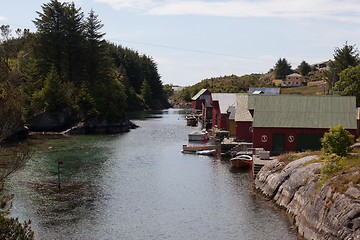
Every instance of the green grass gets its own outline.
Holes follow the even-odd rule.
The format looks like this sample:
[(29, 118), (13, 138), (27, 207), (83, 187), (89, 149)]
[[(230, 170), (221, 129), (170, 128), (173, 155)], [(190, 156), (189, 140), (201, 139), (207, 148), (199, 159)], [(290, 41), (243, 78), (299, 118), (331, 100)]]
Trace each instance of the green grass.
[(320, 151), (307, 151), (303, 152), (291, 152), (279, 155), (277, 158), (280, 162), (285, 162), (283, 163), (287, 164), (293, 161), (307, 156), (316, 155), (320, 155), (323, 153)]
[(317, 186), (319, 190), (323, 184), (333, 177), (339, 176), (335, 179), (328, 183), (331, 184), (333, 189), (337, 191), (342, 193), (346, 191), (350, 184), (360, 184), (360, 149), (355, 149), (352, 154), (342, 158), (338, 161), (336, 167), (328, 168), (324, 171), (325, 162), (330, 156), (324, 155), (322, 151), (309, 151), (297, 153), (293, 152), (283, 154), (278, 157), (279, 162), (285, 163), (279, 167), (275, 170), (279, 173), (287, 164), (303, 157), (312, 155), (316, 155), (321, 156), (316, 159), (312, 161), (307, 162), (304, 166), (314, 163), (319, 162), (324, 162), (321, 172), (316, 173), (321, 175), (320, 176)]
[(288, 88), (282, 88), (281, 91), (282, 94), (295, 94), (312, 95), (324, 95), (324, 91), (326, 95), (328, 90), (328, 89), (327, 85), (317, 85), (313, 86), (307, 86)]
[[(330, 183), (334, 189), (338, 189), (342, 192), (346, 191), (349, 183), (360, 184), (360, 175), (358, 174), (360, 170), (360, 154), (356, 153), (355, 155), (349, 155), (345, 157), (341, 158), (341, 159), (337, 164), (333, 171), (323, 167), (321, 174), (321, 177), (318, 183), (318, 188), (320, 188), (325, 182), (334, 177), (339, 176), (335, 180)], [(324, 158), (324, 163), (328, 157), (326, 156)]]

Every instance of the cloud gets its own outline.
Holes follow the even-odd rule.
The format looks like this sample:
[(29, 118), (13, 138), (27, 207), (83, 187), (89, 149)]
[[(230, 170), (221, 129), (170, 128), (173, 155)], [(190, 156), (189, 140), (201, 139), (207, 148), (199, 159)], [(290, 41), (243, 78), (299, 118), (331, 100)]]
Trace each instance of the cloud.
[(95, 2), (104, 3), (108, 4), (113, 8), (117, 10), (128, 9), (146, 11), (147, 9), (151, 9), (157, 6), (156, 0), (95, 0)]
[(0, 15), (0, 21), (6, 21), (8, 19), (5, 17)]
[(270, 17), (293, 18), (316, 18), (331, 19), (339, 21), (359, 21), (360, 9), (360, 2), (355, 0), (266, 0), (219, 0), (211, 1), (199, 0), (195, 1), (169, 0), (95, 0), (98, 2), (106, 3), (118, 10), (127, 9), (139, 11), (144, 14), (155, 15), (199, 15), (214, 16), (237, 17)]

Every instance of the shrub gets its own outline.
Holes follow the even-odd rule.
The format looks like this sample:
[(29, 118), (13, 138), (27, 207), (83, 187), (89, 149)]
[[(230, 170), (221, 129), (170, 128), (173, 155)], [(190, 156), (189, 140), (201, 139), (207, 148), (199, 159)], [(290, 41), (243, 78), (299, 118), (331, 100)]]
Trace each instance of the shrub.
[(324, 160), (322, 168), (322, 174), (327, 175), (337, 172), (343, 169), (343, 164), (346, 160), (346, 158), (344, 157), (339, 156), (335, 154), (333, 154), (329, 155), (324, 157), (323, 156)]
[(9, 212), (10, 207), (11, 209), (11, 204), (7, 206), (13, 197), (13, 195), (8, 195), (10, 196), (4, 196), (0, 197), (0, 239), (7, 239), (30, 240), (34, 239), (34, 232), (32, 231), (30, 226), (31, 222), (30, 220), (23, 223), (22, 223), (17, 219), (19, 218), (9, 218), (5, 216), (10, 213)]
[(331, 154), (335, 153), (337, 155), (342, 156), (346, 156), (352, 149), (351, 144), (352, 146), (353, 142), (354, 136), (344, 129), (342, 125), (338, 125), (337, 127), (331, 127), (328, 133), (325, 133), (322, 139), (321, 138), (323, 152), (326, 154)]

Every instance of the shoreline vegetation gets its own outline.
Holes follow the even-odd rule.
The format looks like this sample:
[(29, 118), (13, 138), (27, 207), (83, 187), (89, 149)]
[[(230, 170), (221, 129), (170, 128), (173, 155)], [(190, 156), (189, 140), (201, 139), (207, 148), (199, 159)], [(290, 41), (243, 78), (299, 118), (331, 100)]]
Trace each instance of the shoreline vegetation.
[[(28, 29), (17, 29), (13, 31), (9, 25), (0, 25), (0, 144), (0, 192), (2, 191), (3, 183), (9, 175), (21, 168), (31, 157), (32, 153), (29, 146), (18, 141), (28, 138), (30, 132), (53, 133), (68, 130), (68, 134), (113, 134), (127, 131), (137, 126), (128, 120), (127, 113), (133, 111), (165, 108), (169, 105), (167, 101), (170, 91), (163, 84), (159, 75), (157, 65), (152, 57), (104, 40), (105, 33), (101, 32), (103, 25), (93, 9), (87, 15), (73, 3), (61, 2), (57, 0), (51, 0), (41, 5), (36, 18), (31, 21), (35, 24), (36, 32), (32, 32)], [(12, 196), (2, 196), (0, 198), (0, 238), (33, 239), (34, 234), (30, 227), (30, 220), (22, 223), (16, 218), (7, 217), (10, 210)]]
[(56, 0), (51, 0), (41, 6), (41, 10), (37, 12), (38, 17), (32, 20), (36, 27), (36, 32), (31, 32), (27, 29), (17, 29), (15, 37), (9, 25), (1, 25), (0, 30), (0, 103), (0, 132), (7, 132), (5, 138), (10, 136), (15, 128), (22, 132), (26, 129), (20, 129), (22, 125), (29, 126), (29, 131), (63, 131), (84, 122), (87, 132), (97, 133), (97, 129), (107, 128), (111, 132), (116, 128), (123, 131), (119, 126), (127, 122), (127, 112), (140, 110), (161, 109), (169, 106), (168, 99), (169, 90), (163, 85), (155, 62), (152, 57), (124, 47), (109, 42), (104, 39), (105, 33), (101, 32), (103, 25), (93, 9), (86, 15), (72, 3), (63, 3)]

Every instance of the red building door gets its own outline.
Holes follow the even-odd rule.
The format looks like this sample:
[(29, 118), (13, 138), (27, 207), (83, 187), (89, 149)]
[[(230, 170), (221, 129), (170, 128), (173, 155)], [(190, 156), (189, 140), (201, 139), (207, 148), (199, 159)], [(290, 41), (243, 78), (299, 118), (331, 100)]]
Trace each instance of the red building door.
[(286, 138), (285, 134), (273, 134), (273, 151), (276, 152), (284, 152), (286, 148), (285, 147), (286, 142)]

